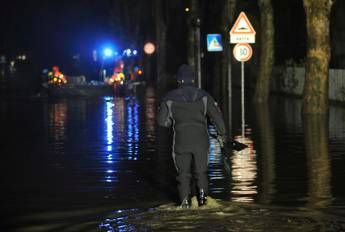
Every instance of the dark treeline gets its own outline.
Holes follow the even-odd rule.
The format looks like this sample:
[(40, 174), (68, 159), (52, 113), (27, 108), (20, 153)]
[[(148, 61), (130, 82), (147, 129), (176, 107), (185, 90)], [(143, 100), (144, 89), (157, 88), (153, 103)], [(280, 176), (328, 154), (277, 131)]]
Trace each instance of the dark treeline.
[[(246, 0), (220, 0), (214, 1), (200, 0), (176, 1), (154, 0), (108, 0), (36, 1), (24, 1), (16, 0), (2, 2), (0, 24), (1, 28), (0, 47), (0, 52), (12, 56), (24, 51), (32, 57), (32, 63), (36, 70), (55, 64), (68, 67), (70, 57), (77, 53), (86, 56), (90, 56), (92, 50), (104, 41), (113, 41), (122, 47), (131, 46), (141, 48), (146, 41), (153, 41), (157, 47), (156, 53), (150, 57), (143, 55), (144, 63), (151, 65), (149, 78), (155, 80), (159, 88), (163, 92), (173, 87), (174, 81), (173, 77), (179, 65), (187, 62), (196, 66), (195, 38), (196, 18), (200, 19), (201, 70), (203, 87), (212, 92), (218, 101), (225, 107), (224, 99), (227, 94), (227, 62), (231, 60), (233, 78), (238, 78), (239, 65), (232, 57), (232, 51), (233, 45), (228, 45), (229, 31), (241, 10), (245, 12), (256, 30), (256, 43), (252, 45), (254, 53), (252, 59), (246, 63), (246, 78), (247, 86), (254, 86), (260, 76), (270, 76), (271, 70), (266, 70), (268, 66), (289, 64), (304, 65), (306, 61), (308, 44), (306, 10), (303, 0), (260, 0), (256, 1)], [(345, 6), (344, 1), (334, 1), (330, 17), (330, 49), (331, 53), (329, 67), (334, 68), (345, 68), (345, 28), (343, 21)], [(223, 35), (223, 45), (226, 51), (222, 53), (211, 53), (206, 51), (206, 37), (207, 33), (219, 33)], [(262, 68), (264, 57), (270, 56), (262, 51), (271, 51), (272, 59), (265, 60), (266, 68)], [(315, 2), (322, 5), (323, 0)], [(273, 21), (273, 27), (268, 25)], [(271, 46), (269, 41), (274, 41)], [(262, 100), (268, 97), (262, 96)], [(264, 18), (271, 15), (271, 18)]]

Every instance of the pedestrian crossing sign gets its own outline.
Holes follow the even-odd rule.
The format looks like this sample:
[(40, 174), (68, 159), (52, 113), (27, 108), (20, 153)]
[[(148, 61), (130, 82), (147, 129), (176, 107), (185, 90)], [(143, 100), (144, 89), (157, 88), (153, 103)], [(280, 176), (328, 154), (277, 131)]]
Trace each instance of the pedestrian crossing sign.
[(223, 51), (222, 40), (221, 34), (207, 34), (207, 51), (214, 52)]

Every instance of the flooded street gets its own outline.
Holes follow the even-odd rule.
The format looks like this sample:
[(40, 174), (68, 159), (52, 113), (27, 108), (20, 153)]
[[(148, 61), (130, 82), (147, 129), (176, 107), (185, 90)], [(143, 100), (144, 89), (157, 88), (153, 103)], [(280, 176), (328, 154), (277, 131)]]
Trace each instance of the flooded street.
[[(205, 209), (176, 210), (174, 204), (177, 198), (174, 168), (170, 153), (171, 131), (155, 127), (157, 100), (153, 88), (148, 87), (140, 96), (62, 99), (36, 98), (0, 99), (1, 171), (2, 196), (1, 201), (3, 217), (2, 231), (218, 231), (270, 231), (325, 231), (345, 231), (345, 184), (345, 110), (344, 105), (331, 105), (329, 118), (301, 117), (301, 103), (299, 99), (275, 96), (269, 105), (254, 106), (248, 102), (246, 106), (246, 119), (245, 138), (241, 136), (241, 110), (239, 102), (234, 100), (232, 126), (234, 137), (250, 146), (246, 150), (223, 156), (218, 143), (212, 137), (209, 160), (210, 195), (214, 204)], [(209, 126), (210, 134), (215, 129)]]

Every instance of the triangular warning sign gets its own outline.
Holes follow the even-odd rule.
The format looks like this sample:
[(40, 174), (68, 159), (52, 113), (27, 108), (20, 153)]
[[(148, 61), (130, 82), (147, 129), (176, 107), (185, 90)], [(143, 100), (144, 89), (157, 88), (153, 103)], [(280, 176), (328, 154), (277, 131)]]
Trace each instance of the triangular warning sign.
[(222, 47), (216, 38), (215, 38), (211, 41), (210, 45), (211, 47), (218, 48)]
[(234, 25), (230, 31), (230, 35), (235, 34), (251, 34), (255, 35), (256, 33), (249, 20), (244, 12), (241, 12), (236, 21)]

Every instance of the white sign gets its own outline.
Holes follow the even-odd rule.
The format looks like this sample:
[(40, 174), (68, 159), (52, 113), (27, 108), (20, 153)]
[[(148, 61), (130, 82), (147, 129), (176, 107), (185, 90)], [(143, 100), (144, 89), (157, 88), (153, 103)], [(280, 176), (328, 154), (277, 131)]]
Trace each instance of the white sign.
[(233, 50), (233, 54), (236, 60), (241, 62), (245, 62), (249, 60), (252, 56), (253, 52), (251, 46), (248, 44), (245, 43), (241, 44), (236, 44)]
[(249, 20), (244, 12), (241, 12), (236, 21), (234, 25), (230, 31), (230, 43), (255, 43), (255, 37), (256, 33)]

